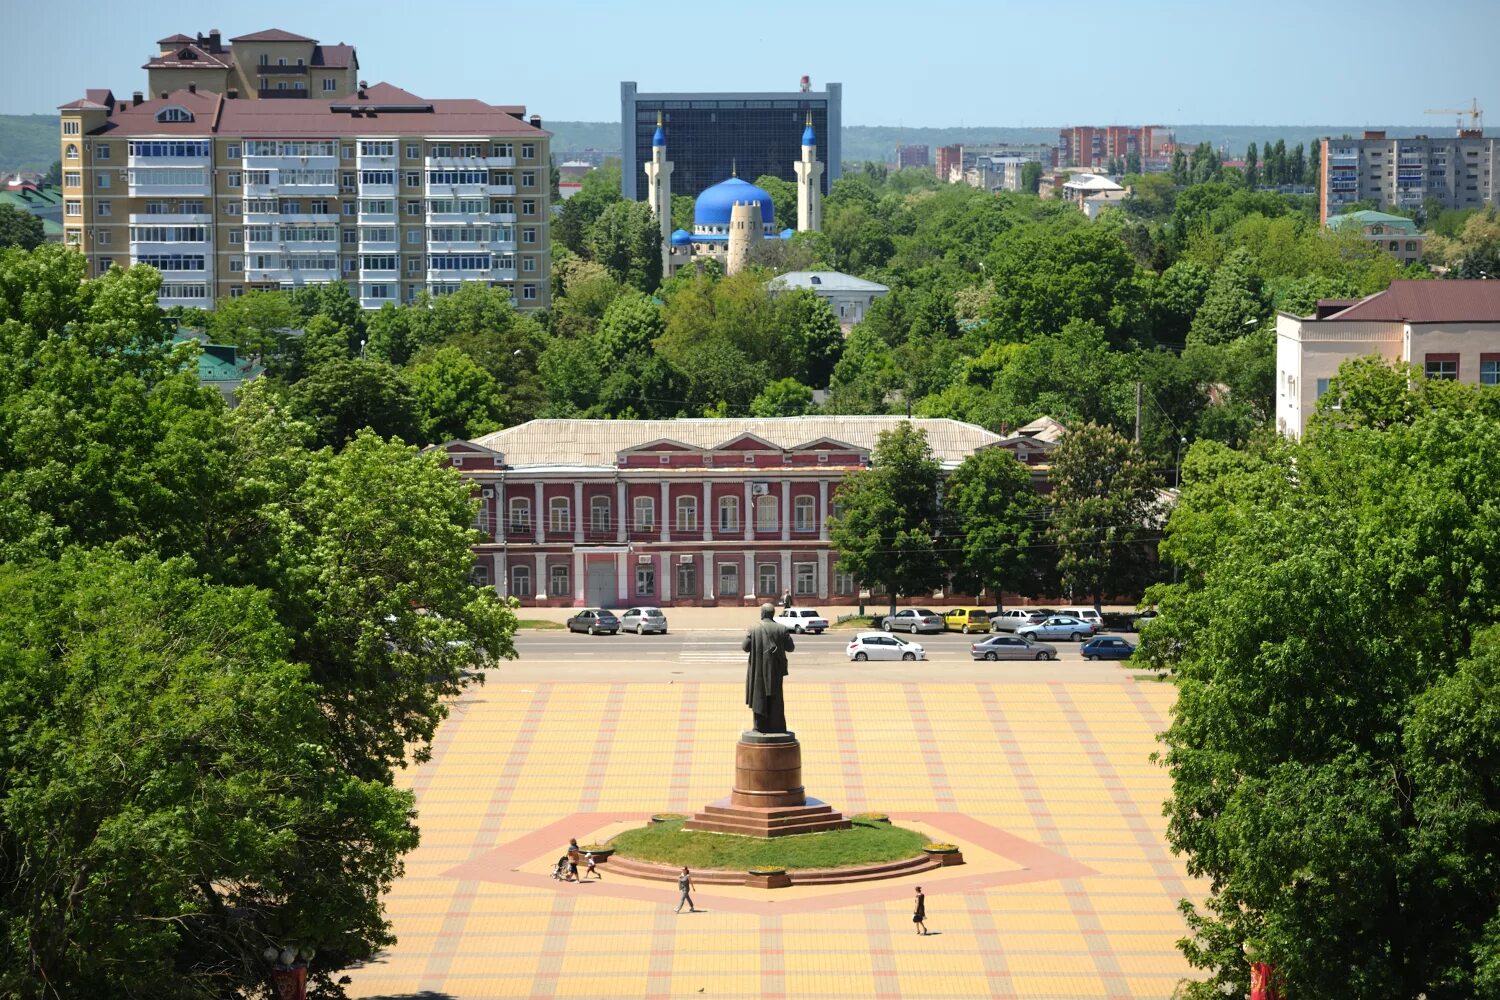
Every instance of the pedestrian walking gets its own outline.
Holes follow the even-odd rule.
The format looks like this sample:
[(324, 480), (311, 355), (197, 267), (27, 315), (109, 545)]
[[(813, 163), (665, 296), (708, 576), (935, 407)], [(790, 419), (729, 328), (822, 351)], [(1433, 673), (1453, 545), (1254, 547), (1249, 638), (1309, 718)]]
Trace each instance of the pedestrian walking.
[(597, 871), (594, 855), (590, 852), (585, 852), (586, 870), (585, 877), (592, 875), (598, 880), (602, 880), (602, 874)]
[(697, 912), (690, 894), (693, 887), (689, 868), (684, 866), (678, 878), (678, 888), (680, 892), (680, 899), (675, 912), (680, 913), (682, 905), (686, 903), (689, 907), (691, 912)]
[(789, 609), (792, 605), (792, 594), (789, 588), (784, 593), (782, 604), (784, 610)]
[(579, 881), (578, 857), (577, 854), (568, 854), (569, 881)]
[(915, 911), (912, 920), (917, 926), (919, 935), (925, 935), (929, 933), (925, 923), (925, 897), (920, 886), (915, 888)]

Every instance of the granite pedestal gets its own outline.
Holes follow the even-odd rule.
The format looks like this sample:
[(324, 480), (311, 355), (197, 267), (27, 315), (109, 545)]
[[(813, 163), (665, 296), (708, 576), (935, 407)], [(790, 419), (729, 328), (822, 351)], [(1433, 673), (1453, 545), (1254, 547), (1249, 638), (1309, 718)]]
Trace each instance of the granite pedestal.
[(743, 733), (736, 749), (736, 767), (734, 783), (730, 797), (711, 804), (684, 823), (683, 829), (768, 838), (851, 828), (849, 821), (827, 804), (806, 795), (802, 784), (800, 746), (793, 732), (765, 733), (750, 731)]

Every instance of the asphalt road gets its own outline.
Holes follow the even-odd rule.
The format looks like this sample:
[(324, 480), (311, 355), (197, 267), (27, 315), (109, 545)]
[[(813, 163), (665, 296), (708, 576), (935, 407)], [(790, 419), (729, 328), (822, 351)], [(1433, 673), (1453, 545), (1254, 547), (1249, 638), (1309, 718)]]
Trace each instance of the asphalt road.
[[(491, 672), (499, 679), (523, 681), (564, 680), (607, 682), (656, 680), (665, 683), (683, 678), (719, 682), (743, 681), (746, 657), (740, 648), (742, 633), (722, 631), (690, 631), (640, 636), (631, 633), (595, 636), (553, 631), (524, 631), (515, 638), (519, 659), (501, 664)], [(845, 650), (855, 631), (837, 630), (818, 636), (798, 636), (790, 662), (789, 682), (905, 682), (910, 681), (968, 683), (1001, 679), (1119, 682), (1140, 671), (1125, 663), (1083, 661), (1076, 643), (1055, 642), (1059, 658), (1054, 661), (974, 661), (968, 652), (971, 643), (983, 637), (952, 633), (914, 637), (928, 653), (927, 661), (872, 661), (857, 664), (848, 660)]]

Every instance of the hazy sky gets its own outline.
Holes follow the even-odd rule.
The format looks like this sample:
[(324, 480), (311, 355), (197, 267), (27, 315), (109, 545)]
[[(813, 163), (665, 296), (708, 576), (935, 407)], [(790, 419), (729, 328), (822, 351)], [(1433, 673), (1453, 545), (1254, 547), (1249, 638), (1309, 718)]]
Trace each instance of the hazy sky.
[(1422, 110), (1464, 106), (1475, 96), (1500, 127), (1500, 3), (1495, 0), (1263, 0), (998, 2), (930, 0), (770, 0), (631, 3), (577, 0), (309, 3), (288, 6), (148, 0), (125, 4), (95, 0), (3, 0), (0, 36), (0, 113), (44, 113), (96, 86), (124, 94), (145, 87), (143, 64), (161, 36), (220, 28), (227, 37), (275, 26), (330, 42), (355, 43), (366, 80), (387, 80), (427, 97), (477, 97), (499, 103), (523, 103), (547, 120), (618, 120), (620, 80), (636, 80), (643, 90), (791, 90), (801, 74), (844, 83), (845, 124), (1053, 126), (1067, 123), (1256, 124), (1445, 124)]

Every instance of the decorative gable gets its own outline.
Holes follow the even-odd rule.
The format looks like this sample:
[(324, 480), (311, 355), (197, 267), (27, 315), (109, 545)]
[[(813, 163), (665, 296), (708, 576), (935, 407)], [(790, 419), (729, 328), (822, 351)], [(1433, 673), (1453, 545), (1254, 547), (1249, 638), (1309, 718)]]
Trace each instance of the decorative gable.
[(783, 451), (782, 447), (752, 433), (746, 432), (714, 446), (713, 451), (750, 451), (775, 452), (779, 453)]
[(445, 464), (462, 469), (474, 468), (488, 470), (501, 469), (505, 467), (504, 454), (472, 442), (459, 439), (455, 439), (423, 450), (440, 450), (444, 453)]

